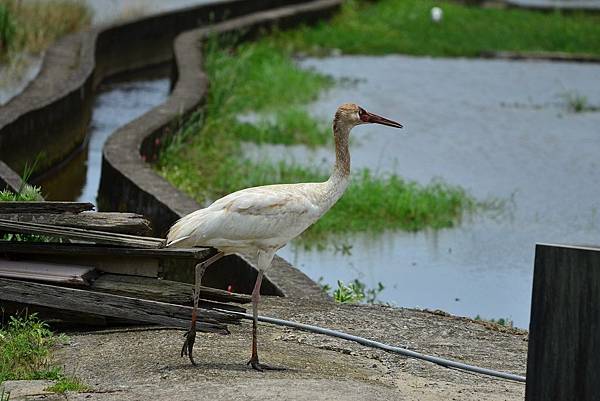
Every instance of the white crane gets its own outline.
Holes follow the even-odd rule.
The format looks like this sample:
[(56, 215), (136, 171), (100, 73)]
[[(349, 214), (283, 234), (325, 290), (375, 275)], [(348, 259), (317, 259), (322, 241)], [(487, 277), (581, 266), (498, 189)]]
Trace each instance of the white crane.
[(270, 267), (275, 252), (314, 223), (335, 204), (347, 188), (350, 178), (350, 158), (348, 142), (350, 130), (355, 126), (368, 123), (376, 123), (398, 128), (402, 128), (401, 124), (369, 112), (354, 104), (343, 104), (337, 109), (333, 122), (333, 131), (335, 143), (336, 161), (330, 178), (326, 182), (270, 185), (248, 188), (235, 192), (217, 200), (208, 207), (196, 211), (183, 217), (172, 226), (167, 236), (167, 247), (193, 247), (200, 246), (217, 248), (218, 253), (196, 266), (194, 301), (191, 325), (182, 348), (181, 355), (188, 355), (192, 364), (196, 364), (192, 355), (196, 332), (196, 313), (198, 304), (200, 283), (205, 270), (208, 266), (226, 255), (237, 254), (247, 259), (258, 268), (258, 274), (252, 294), (253, 322), (252, 355), (248, 362), (255, 370), (271, 369), (266, 365), (260, 364), (257, 351), (257, 323), (259, 295), (264, 271)]

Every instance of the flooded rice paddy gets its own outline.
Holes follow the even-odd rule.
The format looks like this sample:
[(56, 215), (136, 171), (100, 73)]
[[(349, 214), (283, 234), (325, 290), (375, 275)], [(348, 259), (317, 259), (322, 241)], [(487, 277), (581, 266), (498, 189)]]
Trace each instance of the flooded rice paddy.
[[(326, 251), (308, 250), (297, 244), (288, 245), (278, 253), (314, 279), (335, 286), (338, 279), (347, 282), (357, 278), (374, 288), (380, 281), (386, 286), (379, 299), (401, 306), (444, 310), (457, 315), (488, 318), (509, 318), (519, 327), (528, 328), (535, 243), (540, 242), (579, 244), (599, 244), (600, 237), (600, 112), (574, 112), (569, 109), (577, 99), (588, 107), (600, 106), (600, 66), (592, 64), (487, 60), (437, 59), (396, 56), (377, 57), (343, 56), (330, 58), (302, 60), (301, 65), (356, 84), (339, 86), (308, 107), (313, 114), (329, 122), (339, 103), (355, 102), (369, 110), (402, 122), (406, 129), (399, 131), (380, 126), (360, 126), (353, 131), (352, 161), (354, 169), (368, 167), (379, 174), (392, 173), (423, 183), (439, 178), (465, 188), (479, 200), (498, 199), (506, 203), (501, 213), (482, 213), (466, 218), (457, 228), (414, 233), (390, 231), (374, 237), (360, 236), (334, 240)], [(328, 147), (312, 151), (302, 146), (263, 146), (247, 145), (246, 150), (249, 158), (291, 159), (297, 162), (328, 166), (333, 160), (333, 151)]]

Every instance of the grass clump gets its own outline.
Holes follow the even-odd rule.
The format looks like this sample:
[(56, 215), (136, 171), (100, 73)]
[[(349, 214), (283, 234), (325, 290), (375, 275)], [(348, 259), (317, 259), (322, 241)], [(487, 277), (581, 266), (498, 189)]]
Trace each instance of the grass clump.
[(61, 369), (51, 365), (49, 358), (52, 348), (60, 343), (63, 339), (52, 332), (46, 323), (39, 320), (35, 313), (24, 317), (17, 317), (11, 316), (5, 327), (0, 330), (0, 383), (7, 380), (20, 380), (43, 379), (58, 380), (61, 376)]
[(484, 318), (479, 315), (478, 315), (473, 319), (477, 321), (488, 322), (501, 326), (512, 328), (514, 327), (514, 324), (512, 320), (508, 318), (488, 319)]
[[(314, 99), (320, 91), (331, 86), (331, 80), (312, 71), (299, 69), (286, 51), (267, 40), (219, 50), (213, 43), (208, 46), (205, 65), (211, 84), (205, 112), (194, 115), (185, 125), (180, 134), (162, 152), (157, 165), (159, 172), (172, 183), (205, 204), (227, 194), (243, 188), (260, 185), (296, 182), (314, 182), (326, 180), (329, 172), (317, 166), (304, 166), (287, 162), (274, 163), (264, 160), (256, 162), (245, 159), (240, 144), (242, 140), (260, 143), (305, 144), (312, 146), (327, 143), (332, 134), (301, 109), (300, 105)], [(474, 209), (476, 202), (462, 189), (437, 181), (425, 186), (406, 181), (397, 175), (375, 176), (366, 169), (356, 173), (345, 196), (317, 223), (301, 236), (308, 241), (325, 239), (326, 235), (362, 232), (380, 232), (386, 229), (401, 229), (413, 231), (428, 228), (450, 227), (457, 223), (465, 211)], [(250, 112), (275, 112), (275, 122), (264, 122), (251, 126), (246, 123), (240, 123), (237, 115)]]
[(51, 392), (58, 393), (64, 393), (68, 391), (78, 392), (82, 392), (89, 391), (90, 387), (85, 384), (81, 379), (74, 377), (69, 377), (62, 375), (55, 384), (47, 388), (46, 390)]
[[(280, 34), (277, 42), (293, 50), (317, 54), (328, 54), (330, 49), (338, 49), (345, 53), (358, 54), (378, 54), (401, 53), (417, 55), (448, 56), (476, 56), (489, 51), (541, 51), (600, 54), (600, 15), (579, 13), (545, 13), (527, 10), (486, 8), (463, 5), (453, 1), (425, 0), (383, 0), (375, 2), (351, 0), (344, 3), (341, 12), (330, 22), (322, 22), (316, 27), (307, 27)], [(444, 16), (440, 23), (431, 22), (430, 11), (435, 5), (443, 8)]]
[(574, 91), (568, 91), (560, 95), (564, 102), (569, 112), (576, 113), (591, 112), (600, 111), (600, 107), (592, 105), (589, 101), (587, 97), (578, 93)]
[(67, 338), (63, 335), (57, 335), (50, 330), (49, 326), (34, 314), (29, 314), (21, 317), (11, 316), (8, 321), (0, 330), (0, 383), (9, 380), (33, 380), (40, 379), (57, 381), (47, 390), (61, 393), (68, 391), (85, 391), (89, 389), (81, 380), (65, 375), (62, 368), (51, 364), (51, 353), (53, 348), (60, 344), (65, 343)]
[(377, 288), (367, 288), (366, 284), (358, 279), (356, 279), (346, 285), (340, 280), (337, 281), (337, 288), (332, 291), (332, 287), (327, 284), (321, 284), (323, 278), (321, 276), (318, 281), (323, 291), (331, 295), (336, 302), (341, 303), (363, 303), (372, 304), (379, 303), (378, 296), (385, 288), (381, 282), (378, 283)]

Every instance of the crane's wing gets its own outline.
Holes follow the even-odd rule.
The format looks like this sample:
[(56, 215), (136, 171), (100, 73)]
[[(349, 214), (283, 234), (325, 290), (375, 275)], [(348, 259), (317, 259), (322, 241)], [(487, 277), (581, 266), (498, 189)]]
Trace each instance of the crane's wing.
[(171, 229), (167, 238), (167, 245), (171, 246), (181, 242), (180, 247), (191, 243), (195, 245), (218, 246), (219, 242), (215, 240), (249, 241), (276, 238), (281, 238), (283, 243), (299, 234), (320, 217), (320, 209), (310, 199), (300, 186), (274, 185), (272, 186), (249, 188), (228, 195), (216, 201), (208, 207), (189, 214), (178, 221)]

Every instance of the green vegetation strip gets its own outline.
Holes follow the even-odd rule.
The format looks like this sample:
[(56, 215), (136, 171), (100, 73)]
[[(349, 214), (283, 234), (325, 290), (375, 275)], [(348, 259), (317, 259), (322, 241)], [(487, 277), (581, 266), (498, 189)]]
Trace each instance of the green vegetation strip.
[[(280, 34), (277, 39), (278, 43), (291, 51), (302, 51), (311, 54), (327, 54), (332, 49), (339, 49), (344, 53), (377, 55), (395, 53), (438, 56), (479, 56), (482, 52), (497, 51), (534, 51), (579, 53), (600, 55), (600, 14), (594, 14), (554, 12), (550, 13), (513, 9), (501, 9), (462, 5), (454, 1), (408, 0), (357, 1), (353, 0), (345, 3), (340, 13), (331, 21), (323, 22), (316, 27), (307, 27)], [(432, 22), (430, 11), (435, 5), (443, 9), (443, 19), (438, 23)]]
[(33, 314), (22, 317), (11, 316), (6, 324), (0, 330), (0, 383), (9, 380), (26, 380), (43, 379), (57, 381), (49, 390), (54, 392), (75, 391), (84, 391), (88, 388), (78, 379), (65, 375), (62, 368), (51, 364), (51, 352), (54, 347), (66, 341), (66, 337), (55, 335), (49, 328), (47, 324), (40, 320)]
[[(205, 112), (192, 117), (176, 140), (169, 144), (161, 155), (157, 168), (162, 175), (202, 203), (249, 186), (289, 182), (312, 182), (325, 180), (329, 172), (318, 167), (305, 166), (287, 162), (251, 161), (245, 159), (241, 149), (241, 140), (262, 143), (298, 144), (316, 146), (331, 142), (331, 131), (327, 124), (314, 120), (301, 106), (316, 98), (320, 92), (335, 84), (332, 80), (315, 72), (298, 68), (288, 53), (272, 40), (265, 40), (222, 49), (214, 41), (207, 46), (205, 65), (211, 84)], [(333, 209), (303, 235), (304, 240), (322, 239), (328, 234), (344, 234), (356, 232), (380, 232), (386, 229), (420, 230), (427, 227), (440, 228), (455, 225), (465, 211), (472, 210), (477, 203), (463, 190), (440, 181), (424, 186), (404, 180), (397, 175), (375, 176), (366, 168), (356, 173), (348, 191)], [(252, 125), (239, 122), (237, 116), (249, 112), (268, 113), (273, 117)]]
[(37, 54), (44, 50), (51, 44), (63, 35), (77, 31), (89, 25), (91, 18), (91, 14), (82, 2), (70, 0), (37, 1), (3, 0), (0, 3), (0, 64), (7, 63), (12, 72), (18, 73), (24, 64), (22, 53)]

